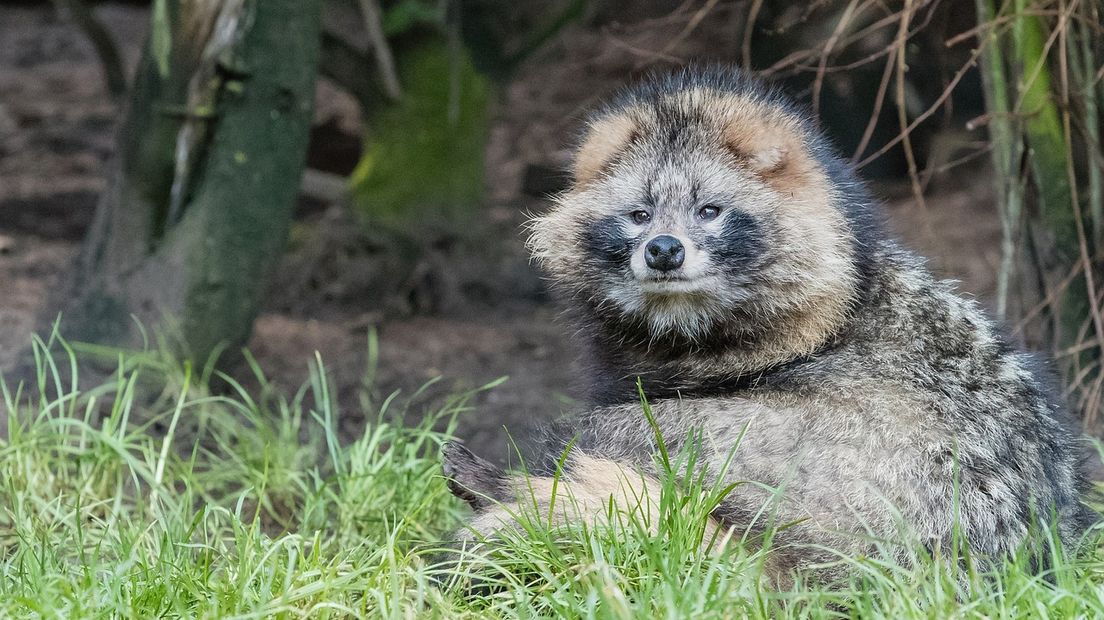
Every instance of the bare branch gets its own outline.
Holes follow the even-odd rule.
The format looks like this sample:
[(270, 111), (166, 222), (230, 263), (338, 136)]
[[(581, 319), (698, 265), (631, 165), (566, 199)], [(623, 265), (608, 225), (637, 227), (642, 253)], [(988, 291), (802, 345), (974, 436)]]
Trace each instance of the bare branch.
[(402, 88), (398, 77), (392, 52), (382, 27), (381, 11), (377, 0), (359, 0), (360, 10), (373, 52), (384, 89), (388, 97), (394, 101), (402, 98)]

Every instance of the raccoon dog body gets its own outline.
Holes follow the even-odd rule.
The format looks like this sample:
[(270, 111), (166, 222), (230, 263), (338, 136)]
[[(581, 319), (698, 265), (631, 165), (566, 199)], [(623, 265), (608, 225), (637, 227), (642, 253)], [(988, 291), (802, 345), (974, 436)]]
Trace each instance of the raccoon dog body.
[[(634, 489), (656, 487), (654, 435), (640, 410), (635, 383), (639, 377), (669, 448), (694, 435), (700, 439), (709, 475), (739, 484), (712, 515), (713, 525), (740, 534), (774, 523), (796, 524), (776, 534), (773, 566), (778, 575), (833, 557), (825, 548), (848, 552), (871, 552), (871, 538), (894, 538), (903, 524), (932, 551), (948, 550), (957, 534), (979, 554), (1003, 555), (1027, 541), (1034, 522), (1053, 522), (1066, 543), (1079, 538), (1088, 518), (1080, 500), (1079, 451), (1061, 405), (1037, 374), (1029, 356), (1010, 347), (979, 308), (930, 275), (922, 261), (882, 233), (871, 197), (804, 112), (779, 93), (738, 70), (718, 68), (686, 71), (632, 88), (593, 115), (575, 159), (575, 185), (532, 225), (531, 249), (573, 311), (594, 361), (593, 407), (570, 422), (568, 432), (577, 436), (560, 488), (597, 517), (603, 505), (640, 496)], [(521, 483), (453, 445), (445, 453), (453, 488), (479, 509), (470, 529), (485, 534), (510, 525), (506, 513), (522, 487), (549, 501), (553, 487), (544, 479)]]

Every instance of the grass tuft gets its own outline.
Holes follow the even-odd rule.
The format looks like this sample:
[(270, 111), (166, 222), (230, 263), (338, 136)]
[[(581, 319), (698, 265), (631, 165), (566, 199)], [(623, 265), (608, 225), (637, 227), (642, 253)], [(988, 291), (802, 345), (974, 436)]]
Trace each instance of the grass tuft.
[[(340, 417), (321, 359), (316, 356), (306, 385), (288, 398), (270, 385), (254, 361), (250, 387), (206, 369), (198, 371), (156, 353), (118, 355), (118, 372), (100, 385), (82, 388), (74, 349), (55, 335), (33, 342), (38, 373), (32, 385), (0, 385), (0, 402), (7, 415), (6, 437), (0, 440), (0, 616), (250, 618), (273, 617), (559, 617), (784, 618), (1081, 617), (1104, 616), (1104, 557), (1097, 532), (1077, 557), (1058, 557), (1046, 573), (1036, 574), (1027, 554), (984, 569), (969, 561), (943, 561), (918, 550), (908, 567), (874, 557), (840, 559), (853, 566), (854, 580), (833, 590), (800, 582), (785, 592), (764, 587), (763, 574), (772, 532), (755, 541), (727, 541), (722, 553), (708, 553), (706, 518), (730, 488), (714, 488), (697, 472), (698, 456), (692, 448), (658, 455), (664, 477), (661, 500), (622, 512), (610, 504), (607, 524), (549, 529), (547, 510), (520, 504), (517, 532), (505, 532), (490, 556), (438, 562), (452, 531), (461, 526), (467, 509), (449, 494), (439, 472), (439, 452), (475, 392), (437, 400), (412, 426), (402, 424), (415, 397), (366, 398), (373, 421), (358, 439), (342, 442), (336, 430)], [(469, 588), (473, 571), (484, 577), (480, 589)], [(209, 385), (213, 378), (228, 387), (215, 394)]]

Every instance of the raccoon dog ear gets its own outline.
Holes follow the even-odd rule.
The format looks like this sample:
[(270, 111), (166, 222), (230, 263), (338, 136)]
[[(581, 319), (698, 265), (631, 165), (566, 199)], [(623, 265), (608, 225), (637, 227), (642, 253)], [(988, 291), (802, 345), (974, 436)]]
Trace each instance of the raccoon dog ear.
[(586, 185), (597, 178), (610, 167), (627, 148), (638, 139), (640, 130), (638, 123), (630, 114), (620, 112), (591, 121), (589, 125), (583, 142), (576, 153), (573, 169), (576, 185)]
[(750, 169), (759, 175), (766, 176), (781, 172), (787, 165), (794, 154), (802, 151), (803, 145), (797, 129), (789, 119), (782, 118), (757, 106), (743, 104), (733, 106), (729, 112), (722, 116), (722, 139), (725, 147), (733, 156), (739, 165)]
[(754, 131), (750, 132), (745, 128), (729, 127), (726, 133), (725, 145), (741, 166), (745, 166), (760, 175), (768, 175), (780, 171), (785, 165), (790, 152), (788, 145), (776, 136), (758, 135)]
[(472, 508), (479, 509), (504, 499), (505, 477), (504, 472), (496, 466), (475, 455), (458, 442), (453, 441), (445, 444), (442, 449), (442, 468), (449, 490), (457, 497), (467, 502)]

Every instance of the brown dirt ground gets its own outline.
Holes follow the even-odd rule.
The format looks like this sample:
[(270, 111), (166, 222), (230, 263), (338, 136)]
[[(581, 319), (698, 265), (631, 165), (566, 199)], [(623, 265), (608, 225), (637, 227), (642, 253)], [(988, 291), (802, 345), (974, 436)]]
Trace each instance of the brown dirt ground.
[[(378, 392), (411, 391), (430, 379), (443, 375), (442, 390), (476, 386), (508, 374), (510, 381), (477, 397), (459, 432), (481, 452), (500, 459), (506, 454), (504, 425), (517, 437), (572, 405), (576, 348), (525, 254), (521, 227), (526, 213), (546, 208), (544, 201), (521, 193), (527, 166), (561, 167), (581, 109), (641, 69), (642, 50), (682, 27), (660, 25), (648, 29), (614, 28), (600, 32), (574, 26), (530, 60), (500, 94), (488, 149), (488, 206), (475, 231), (432, 246), (396, 299), (379, 299), (371, 293), (372, 276), (391, 258), (367, 236), (351, 233), (341, 208), (302, 204), (290, 254), (281, 262), (273, 290), (248, 346), (273, 381), (292, 390), (305, 380), (312, 351), (321, 353), (338, 391), (349, 433), (365, 423), (357, 396), (367, 370), (368, 330), (377, 330), (381, 354), (375, 380)], [(96, 58), (83, 38), (46, 6), (0, 8), (0, 371), (11, 364), (44, 313), (43, 298), (72, 260), (92, 214), (112, 149), (117, 106), (105, 93)], [(975, 170), (968, 185), (936, 177), (923, 209), (907, 196), (889, 199), (890, 224), (911, 246), (929, 255), (937, 272), (961, 280), (963, 289), (985, 300), (993, 291), (999, 232), (985, 171)], [(311, 161), (342, 158), (334, 167), (347, 168), (353, 163), (337, 147), (356, 142), (356, 106), (327, 84), (319, 86), (319, 131)], [(148, 18), (143, 8), (107, 3), (97, 9), (133, 65)], [(669, 55), (685, 58), (729, 57), (735, 52), (702, 33), (669, 50)], [(878, 189), (892, 197), (900, 188), (892, 184)]]

